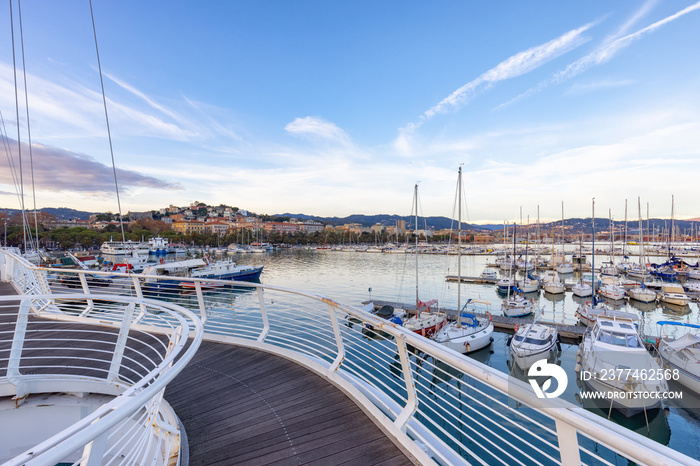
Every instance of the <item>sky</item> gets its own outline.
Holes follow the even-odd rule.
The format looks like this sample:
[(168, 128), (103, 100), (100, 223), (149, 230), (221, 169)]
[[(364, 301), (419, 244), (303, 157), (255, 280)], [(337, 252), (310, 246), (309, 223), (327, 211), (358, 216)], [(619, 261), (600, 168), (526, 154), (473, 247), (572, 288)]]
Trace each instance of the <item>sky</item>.
[[(355, 1), (120, 1), (92, 0), (99, 57), (98, 65), (89, 1), (24, 0), (21, 4), (21, 36), (17, 2), (0, 7), (0, 105), (3, 142), (0, 148), (0, 208), (63, 207), (96, 212), (145, 211), (200, 202), (231, 205), (260, 214), (298, 213), (342, 217), (353, 214), (412, 214), (414, 185), (418, 183), (419, 215), (454, 217), (458, 167), (462, 167), (465, 205), (462, 219), (476, 224), (515, 221), (555, 220), (564, 217), (590, 217), (594, 197), (596, 217), (624, 219), (626, 202), (629, 219), (637, 219), (639, 198), (643, 216), (674, 218), (700, 217), (697, 184), (700, 173), (700, 1), (483, 2)], [(100, 77), (100, 67), (109, 123), (110, 147)]]

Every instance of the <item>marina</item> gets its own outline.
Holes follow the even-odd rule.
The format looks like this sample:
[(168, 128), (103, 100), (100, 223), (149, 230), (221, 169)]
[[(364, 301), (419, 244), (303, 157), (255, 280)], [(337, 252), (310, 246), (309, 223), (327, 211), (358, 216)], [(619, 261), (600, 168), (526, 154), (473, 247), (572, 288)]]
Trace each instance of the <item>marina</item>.
[[(401, 256), (376, 254), (366, 255), (339, 254), (332, 252), (290, 250), (270, 253), (265, 257), (265, 268), (260, 278), (265, 287), (273, 287), (265, 292), (265, 307), (276, 316), (273, 324), (270, 329), (271, 333), (268, 339), (271, 343), (280, 337), (275, 336), (282, 328), (287, 335), (278, 341), (285, 346), (295, 345), (295, 341), (304, 334), (303, 342), (323, 337), (317, 330), (312, 331), (305, 322), (314, 315), (315, 326), (321, 324), (324, 319), (319, 314), (309, 313), (310, 309), (296, 299), (273, 297), (275, 286), (286, 288), (304, 283), (311, 293), (332, 289), (357, 305), (371, 293), (373, 301), (386, 295), (399, 293), (405, 283), (399, 265), (404, 261)], [(510, 357), (507, 346), (507, 334), (496, 332), (489, 347), (466, 356), (461, 356), (448, 363), (442, 357), (455, 358), (446, 354), (438, 359), (434, 359), (442, 350), (418, 338), (410, 344), (428, 353), (410, 357), (409, 364), (416, 366), (417, 396), (423, 397), (433, 392), (440, 387), (442, 401), (436, 404), (428, 398), (423, 400), (419, 405), (421, 411), (430, 416), (453, 416), (449, 413), (455, 400), (449, 391), (456, 389), (461, 394), (466, 388), (466, 384), (473, 384), (459, 372), (466, 369), (469, 360), (477, 361), (495, 369), (494, 373), (488, 376), (492, 378), (497, 373), (503, 374), (503, 384), (512, 377), (521, 377), (514, 368), (509, 368)], [(244, 336), (251, 333), (254, 341), (256, 333), (266, 328), (263, 321), (252, 311), (259, 300), (254, 287), (259, 286), (254, 284), (244, 286), (240, 285), (228, 290), (201, 290), (202, 297), (198, 299), (199, 291), (189, 292), (183, 291), (157, 294), (158, 299), (187, 306), (197, 306), (197, 302), (204, 302), (207, 309), (206, 328), (216, 340), (243, 343), (248, 346), (249, 337)], [(362, 332), (356, 333), (358, 329), (349, 321), (341, 326), (340, 332), (348, 338), (346, 345), (353, 356), (342, 365), (350, 364), (349, 368), (360, 362), (365, 357), (363, 354), (367, 351), (375, 358), (381, 356), (386, 365), (384, 370), (372, 362), (371, 377), (364, 380), (376, 382), (383, 380), (391, 386), (399, 381), (392, 377), (401, 366), (399, 355), (391, 356), (395, 330), (375, 319), (373, 323), (374, 331), (361, 327)], [(632, 430), (654, 442), (676, 448), (692, 457), (697, 457), (690, 444), (685, 439), (698, 430), (689, 417), (682, 415), (684, 408), (672, 407), (669, 415), (660, 417), (666, 420), (660, 424), (658, 410), (650, 418), (649, 431), (645, 435), (638, 426)], [(435, 276), (426, 271), (443, 269), (436, 262), (443, 262), (444, 258), (435, 257), (427, 262), (423, 274), (427, 278), (428, 288), (433, 284), (448, 285), (444, 278), (444, 271)], [(572, 372), (576, 345), (562, 344), (562, 350), (557, 357), (558, 362)], [(459, 434), (460, 441), (474, 454), (491, 456), (495, 453), (478, 447), (472, 435), (466, 431)], [(570, 384), (562, 398), (576, 402), (576, 384)], [(580, 454), (586, 457), (586, 463), (596, 464), (598, 461), (589, 456), (590, 449), (595, 447), (584, 442), (585, 447)], [(126, 281), (120, 282), (116, 276), (110, 287), (119, 286), (126, 287), (132, 280), (126, 276)], [(207, 447), (206, 443), (194, 450), (200, 453), (208, 449), (216, 450), (216, 442)], [(500, 299), (492, 286), (489, 293), (482, 289), (482, 300), (491, 293), (496, 300)], [(321, 357), (330, 363), (339, 359), (331, 354)], [(538, 458), (540, 454), (533, 451), (523, 453), (533, 459)], [(460, 463), (443, 457), (438, 463), (451, 464)], [(63, 291), (51, 281), (50, 287), (57, 292), (69, 292), (67, 288)], [(613, 416), (612, 420), (624, 426), (626, 421)], [(454, 364), (463, 368), (456, 372), (450, 368)], [(366, 280), (371, 281), (374, 287), (365, 288)], [(241, 336), (233, 339), (227, 336), (232, 332)], [(206, 366), (198, 363), (193, 369), (200, 370)], [(638, 437), (634, 444), (639, 448), (642, 437)], [(479, 389), (488, 393), (494, 388), (484, 387)], [(487, 411), (495, 407), (487, 404), (482, 407)], [(362, 319), (374, 319), (361, 314), (355, 314)], [(490, 438), (490, 442), (500, 445), (500, 440)], [(623, 433), (631, 427), (625, 426), (616, 435)], [(410, 297), (405, 300), (394, 298), (393, 302), (410, 301)], [(528, 416), (540, 418), (540, 414), (533, 412)], [(475, 411), (470, 415), (489, 415)], [(392, 456), (393, 461), (399, 461), (400, 456)], [(245, 259), (241, 257), (236, 260), (242, 264)], [(482, 268), (483, 264), (478, 263), (473, 266)], [(442, 409), (447, 409), (444, 414), (438, 414)], [(395, 270), (392, 274), (386, 273), (389, 269)], [(609, 460), (614, 460), (614, 455), (610, 457), (605, 454)], [(451, 294), (455, 290), (450, 288), (447, 294)], [(192, 427), (196, 437), (197, 427)], [(355, 357), (363, 358), (355, 363)], [(425, 432), (419, 436), (426, 439)], [(537, 422), (546, 422), (544, 417)], [(355, 353), (362, 347), (362, 353)], [(435, 440), (431, 440), (429, 444), (434, 445)], [(418, 462), (427, 464), (425, 459)], [(322, 281), (318, 277), (328, 277)], [(565, 303), (564, 299), (556, 303)], [(450, 430), (455, 428), (444, 426)], [(543, 447), (537, 447), (538, 452)], [(329, 304), (334, 301), (326, 300)], [(234, 314), (229, 316), (232, 309)], [(435, 433), (443, 430), (439, 428)], [(487, 397), (498, 396), (494, 394)]]

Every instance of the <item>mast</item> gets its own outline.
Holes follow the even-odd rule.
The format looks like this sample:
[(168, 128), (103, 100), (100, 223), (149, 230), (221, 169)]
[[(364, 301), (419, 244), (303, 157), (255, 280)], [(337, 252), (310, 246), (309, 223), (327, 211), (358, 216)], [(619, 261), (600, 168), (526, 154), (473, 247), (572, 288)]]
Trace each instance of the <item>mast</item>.
[(592, 200), (592, 302), (594, 307), (596, 306), (597, 302), (596, 303), (595, 278), (595, 197)]
[(461, 320), (459, 317), (461, 310), (461, 242), (461, 203), (462, 181), (462, 169), (460, 165), (458, 172), (458, 209), (458, 278), (457, 309), (458, 315), (457, 319), (459, 323)]
[(624, 229), (623, 250), (623, 260), (626, 256), (626, 252), (627, 236), (627, 199), (625, 199), (625, 222)]
[(639, 244), (640, 242), (639, 262), (640, 268), (644, 270), (644, 244), (642, 230), (642, 223), (641, 204), (640, 197), (638, 197), (638, 202), (639, 224)]
[(416, 280), (416, 311), (418, 316), (420, 316), (419, 298), (418, 277), (418, 211), (418, 185), (416, 182), (414, 189), (415, 218), (415, 258)]

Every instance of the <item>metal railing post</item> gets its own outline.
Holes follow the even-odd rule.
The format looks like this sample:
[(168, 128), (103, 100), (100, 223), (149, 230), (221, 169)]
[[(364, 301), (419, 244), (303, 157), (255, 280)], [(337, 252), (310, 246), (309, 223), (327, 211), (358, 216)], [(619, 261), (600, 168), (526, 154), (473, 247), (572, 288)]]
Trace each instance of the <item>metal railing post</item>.
[(107, 441), (109, 436), (107, 432), (94, 439), (94, 440), (86, 445), (84, 449), (83, 459), (80, 464), (82, 466), (97, 466), (101, 465), (105, 450), (107, 445)]
[(25, 340), (28, 321), (28, 316), (31, 303), (31, 299), (23, 299), (20, 304), (19, 310), (11, 347), (7, 370), (7, 380), (16, 387), (16, 398), (21, 399), (25, 397), (29, 394), (27, 389), (21, 381), (22, 377), (19, 369)]
[(130, 303), (125, 307), (119, 334), (115, 344), (114, 355), (112, 359), (107, 377), (107, 381), (116, 381), (118, 378), (125, 347), (126, 345), (135, 307), (135, 303)]
[(395, 339), (397, 346), (397, 350), (399, 354), (405, 383), (407, 392), (407, 400), (406, 405), (394, 422), (394, 423), (401, 431), (405, 432), (408, 419), (415, 413), (418, 403), (416, 392), (415, 382), (413, 378), (407, 347), (405, 341), (405, 336), (403, 333), (398, 335)]
[(572, 426), (560, 420), (556, 419), (555, 422), (556, 429), (561, 461), (562, 465), (581, 465), (579, 444), (578, 443), (577, 430)]
[(269, 321), (264, 303), (264, 295), (262, 287), (257, 287), (257, 292), (261, 311), (261, 315), (263, 322), (263, 329), (257, 340), (259, 342), (263, 342), (265, 339), (270, 329)]
[(200, 310), (200, 317), (203, 325), (207, 320), (206, 310), (203, 297), (203, 293), (200, 281), (196, 280), (194, 281), (196, 293), (198, 305)]
[(335, 307), (329, 303), (328, 306), (331, 322), (333, 329), (336, 341), (338, 354), (336, 358), (333, 362), (329, 368), (329, 372), (336, 372), (345, 357), (345, 351), (343, 342), (336, 316)]

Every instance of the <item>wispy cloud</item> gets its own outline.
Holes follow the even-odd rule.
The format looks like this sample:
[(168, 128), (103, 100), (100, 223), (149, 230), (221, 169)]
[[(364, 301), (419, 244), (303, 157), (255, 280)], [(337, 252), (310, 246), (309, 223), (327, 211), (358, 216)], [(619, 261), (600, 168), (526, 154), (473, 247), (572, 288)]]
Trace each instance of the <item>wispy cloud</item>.
[(571, 95), (578, 95), (601, 90), (624, 87), (632, 85), (636, 83), (636, 80), (602, 80), (586, 83), (577, 83), (571, 86), (565, 93)]
[[(514, 78), (525, 74), (537, 68), (579, 46), (588, 40), (582, 34), (597, 23), (592, 22), (570, 31), (548, 42), (515, 54), (455, 91), (436, 105), (427, 110), (421, 117), (421, 121), (431, 118), (438, 114), (456, 110), (467, 103), (471, 97), (481, 89), (500, 81)], [(421, 122), (413, 124), (413, 128), (419, 126)]]
[(313, 139), (317, 139), (340, 144), (346, 145), (350, 144), (350, 139), (347, 134), (333, 123), (317, 117), (308, 116), (301, 118), (297, 118), (285, 126), (285, 131), (293, 135)]
[(511, 105), (543, 90), (551, 85), (560, 84), (584, 72), (592, 67), (604, 64), (611, 60), (616, 54), (638, 40), (656, 31), (661, 27), (694, 11), (700, 9), (700, 1), (635, 32), (629, 34), (618, 36), (625, 33), (630, 27), (642, 17), (657, 3), (649, 0), (635, 14), (618, 29), (617, 33), (607, 39), (598, 47), (594, 51), (575, 61), (562, 70), (557, 72), (548, 80), (541, 82), (536, 86), (519, 95), (507, 102), (496, 107), (497, 110)]

